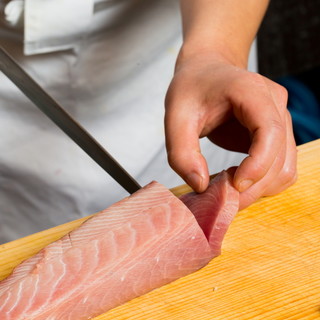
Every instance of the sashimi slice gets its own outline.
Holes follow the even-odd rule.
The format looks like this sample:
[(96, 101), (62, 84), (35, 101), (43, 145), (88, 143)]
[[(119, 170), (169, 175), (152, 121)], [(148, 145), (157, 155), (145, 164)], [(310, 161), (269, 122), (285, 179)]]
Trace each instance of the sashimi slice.
[(232, 177), (228, 172), (222, 171), (221, 173), (211, 180), (206, 192), (199, 194), (193, 192), (181, 196), (180, 199), (190, 210), (194, 215), (199, 225), (203, 231), (215, 256), (220, 255), (221, 251), (222, 242), (227, 230), (239, 208), (239, 193), (232, 185)]
[[(0, 320), (7, 320), (76, 320), (89, 319), (147, 292), (193, 272), (204, 266), (220, 252), (221, 242), (227, 227), (237, 210), (238, 195), (231, 185), (228, 174), (224, 172), (211, 183), (207, 191), (202, 195), (192, 194), (183, 196), (181, 201), (162, 185), (156, 182), (151, 183), (131, 196), (122, 200), (96, 215), (74, 231), (43, 249), (39, 253), (20, 264), (7, 279), (0, 282)], [(191, 208), (193, 214), (187, 207)]]

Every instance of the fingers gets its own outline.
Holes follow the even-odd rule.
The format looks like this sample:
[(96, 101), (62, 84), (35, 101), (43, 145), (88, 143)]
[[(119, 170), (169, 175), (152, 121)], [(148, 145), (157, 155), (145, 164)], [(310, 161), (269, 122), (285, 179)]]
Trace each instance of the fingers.
[[(277, 167), (281, 167), (285, 161), (286, 129), (285, 109), (286, 101), (286, 93), (282, 94), (280, 105), (275, 103), (274, 98), (271, 94), (266, 83), (256, 87), (257, 89), (254, 95), (246, 87), (242, 91), (238, 92), (238, 98), (233, 102), (236, 106), (234, 109), (235, 114), (238, 119), (249, 131), (252, 137), (251, 145), (248, 152), (248, 156), (240, 165), (235, 173), (234, 182), (236, 188), (241, 192), (243, 192), (262, 179), (266, 176), (273, 166)], [(277, 164), (274, 166), (275, 160)]]
[(195, 107), (197, 103), (193, 103), (192, 100), (174, 100), (168, 93), (166, 100), (165, 129), (167, 154), (168, 154), (168, 161), (171, 167), (197, 192), (203, 192), (207, 188), (209, 181), (209, 175), (206, 161), (201, 153), (199, 142), (199, 117), (198, 112)]
[(297, 177), (296, 167), (297, 165), (297, 155), (296, 146), (293, 135), (291, 118), (289, 113), (287, 110), (286, 115), (286, 121), (287, 125), (286, 130), (286, 141), (284, 161), (283, 163), (279, 156), (275, 161), (272, 167), (262, 180), (258, 182), (251, 187), (240, 194), (240, 210), (248, 206), (254, 202), (262, 196), (269, 196), (277, 194), (283, 191), (292, 185), (296, 181)]
[(293, 133), (291, 116), (288, 110), (286, 114), (287, 132), (287, 137), (285, 161), (278, 175), (277, 174), (277, 179), (275, 179), (268, 184), (266, 189), (264, 195), (268, 196), (270, 195), (274, 195), (281, 192), (290, 186), (296, 181), (297, 177), (297, 152), (296, 145)]

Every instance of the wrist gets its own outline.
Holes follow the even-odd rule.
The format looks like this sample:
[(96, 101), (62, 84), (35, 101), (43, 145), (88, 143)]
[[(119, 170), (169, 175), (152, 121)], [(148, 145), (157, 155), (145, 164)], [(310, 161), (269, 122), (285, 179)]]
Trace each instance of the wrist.
[(207, 0), (180, 0), (183, 26), (183, 45), (178, 58), (178, 62), (191, 58), (196, 60), (200, 54), (203, 57), (210, 56), (227, 61), (228, 63), (241, 68), (246, 68), (250, 49), (269, 2), (268, 0), (246, 0), (240, 1), (232, 0), (228, 1), (224, 0), (217, 0), (213, 1)]
[(214, 63), (215, 62), (219, 63), (223, 63), (236, 66), (242, 69), (246, 69), (248, 60), (248, 50), (236, 50), (224, 44), (214, 43), (216, 44), (207, 44), (203, 42), (200, 43), (184, 41), (178, 55), (176, 64), (176, 68), (190, 60), (195, 60)]

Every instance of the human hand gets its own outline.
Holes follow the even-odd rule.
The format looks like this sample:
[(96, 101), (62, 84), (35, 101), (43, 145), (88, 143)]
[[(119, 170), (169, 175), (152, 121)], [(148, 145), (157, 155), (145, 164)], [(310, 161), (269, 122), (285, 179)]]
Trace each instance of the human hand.
[(235, 66), (223, 57), (212, 54), (200, 54), (186, 58), (179, 56), (174, 76), (167, 93), (165, 120), (166, 144), (169, 164), (195, 191), (202, 192), (208, 187), (209, 175), (206, 161), (200, 152), (199, 138), (207, 136), (212, 142), (228, 150), (249, 153), (234, 173), (234, 185), (240, 192), (240, 209), (245, 208), (262, 196), (274, 195), (282, 191), (294, 183), (296, 179), (296, 146), (294, 140), (290, 115), (286, 107), (287, 101), (287, 92), (283, 87), (260, 75), (245, 70)]

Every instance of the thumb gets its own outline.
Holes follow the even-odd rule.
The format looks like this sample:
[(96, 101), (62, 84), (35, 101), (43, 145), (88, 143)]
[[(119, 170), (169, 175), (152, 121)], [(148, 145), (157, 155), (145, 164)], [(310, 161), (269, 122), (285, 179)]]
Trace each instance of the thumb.
[(199, 192), (205, 191), (209, 182), (209, 176), (207, 164), (205, 159), (201, 153), (199, 141), (198, 125), (197, 121), (192, 120), (198, 118), (190, 108), (182, 108), (178, 106), (176, 107), (167, 102), (166, 106), (165, 123), (166, 146), (168, 157), (168, 161), (173, 170), (179, 174), (194, 191)]

